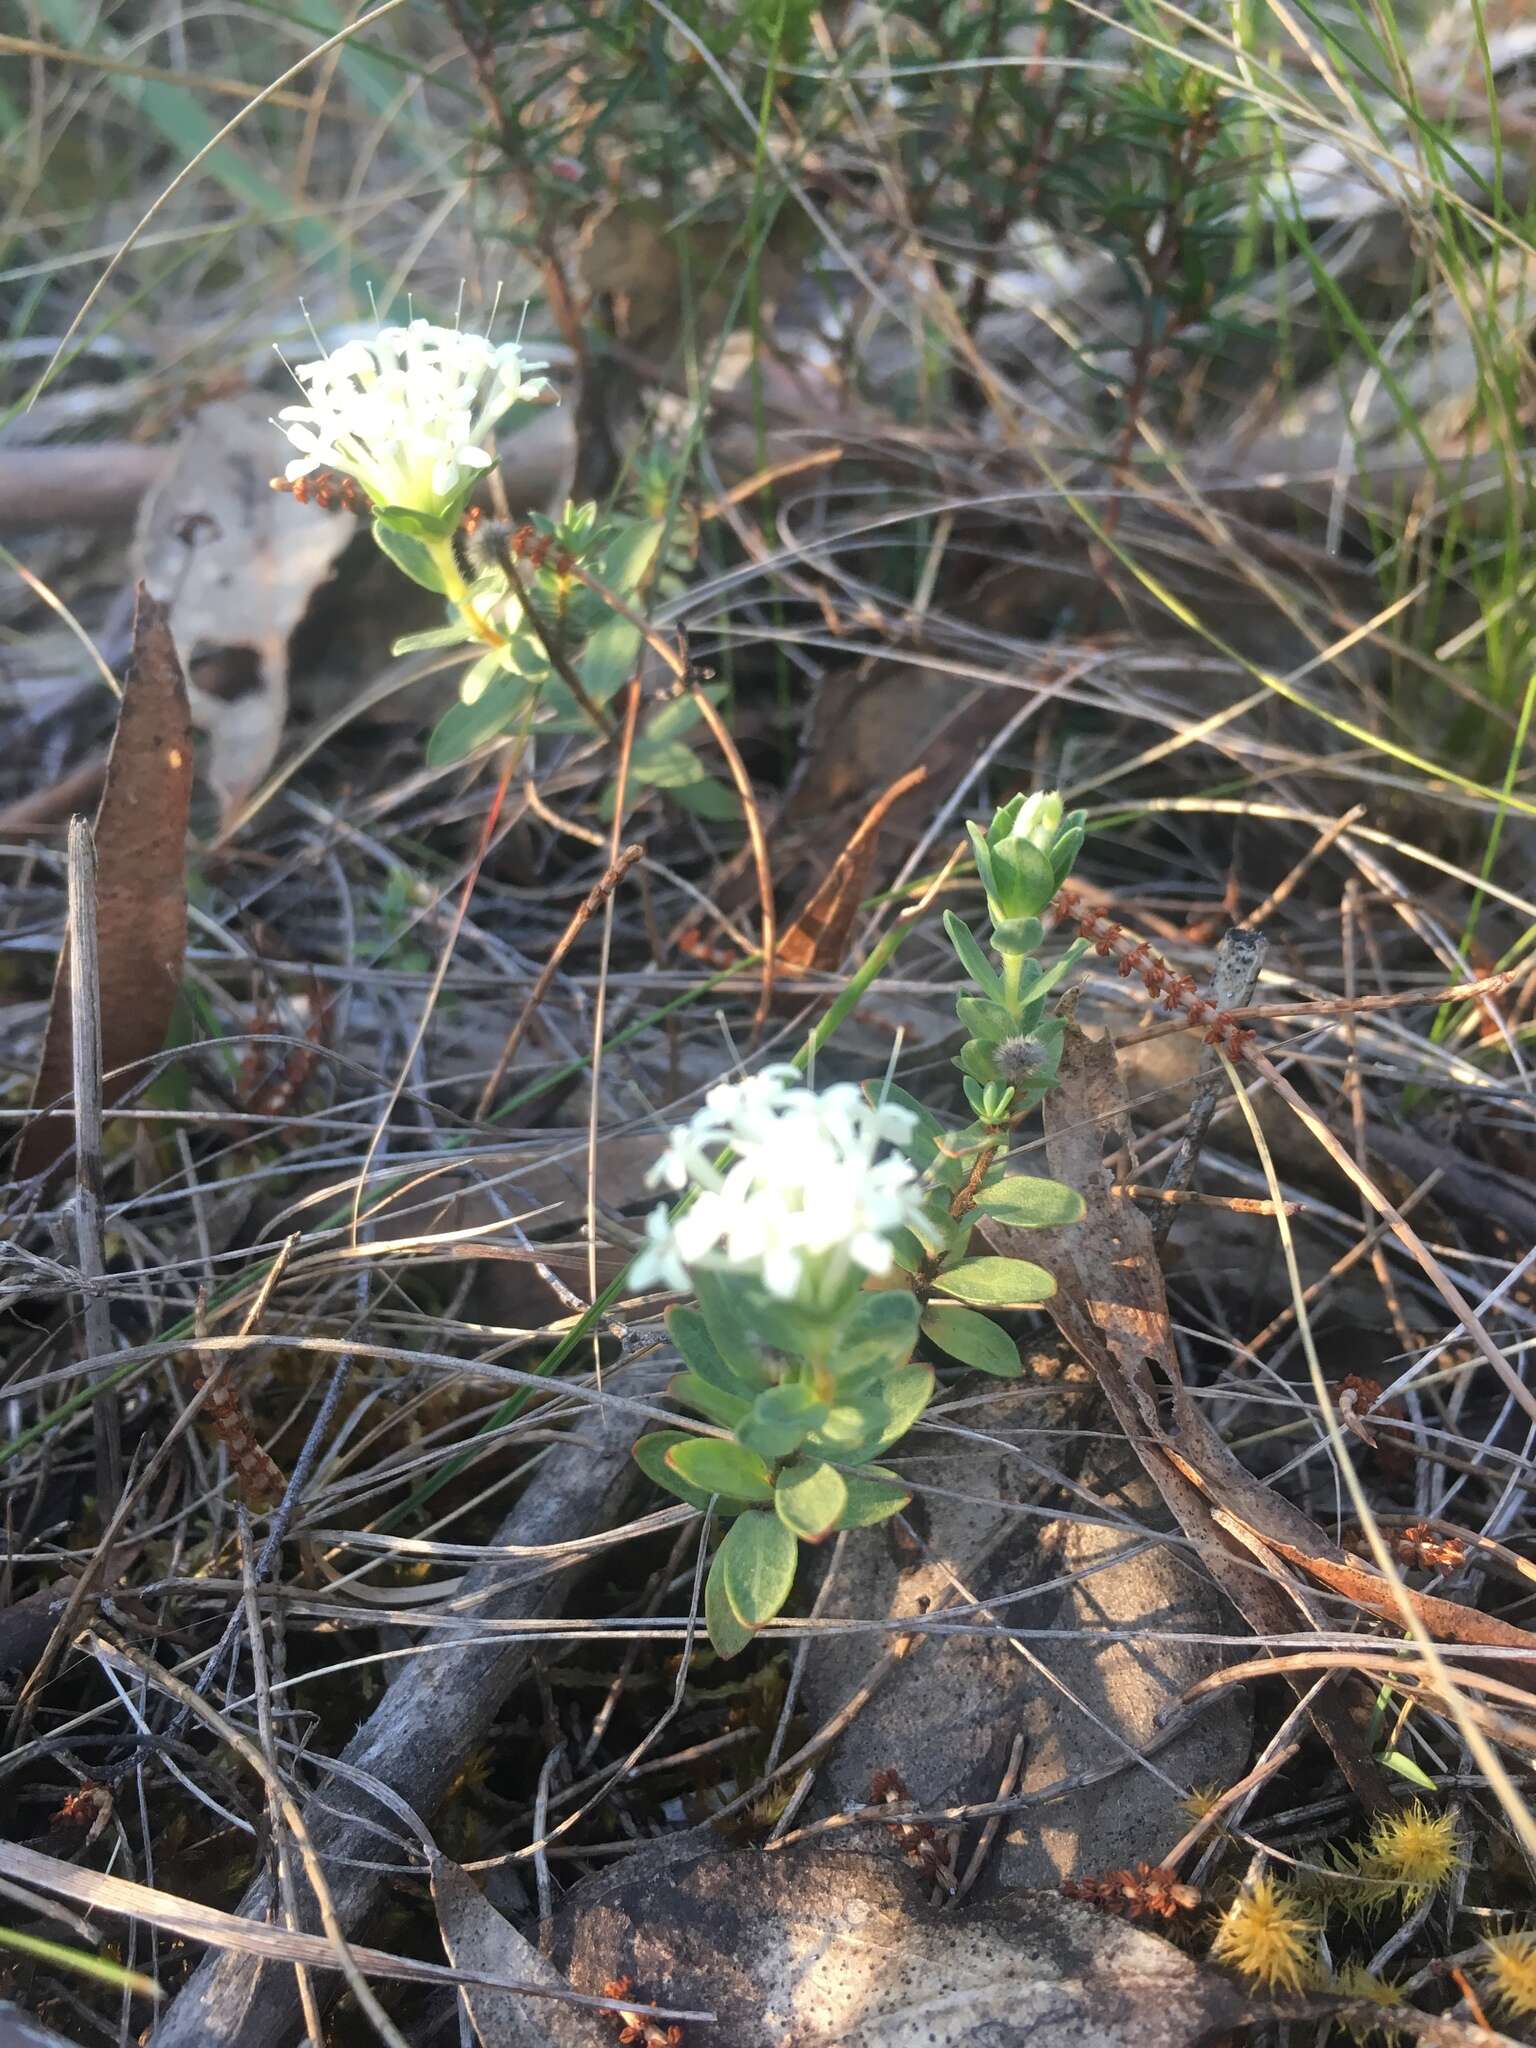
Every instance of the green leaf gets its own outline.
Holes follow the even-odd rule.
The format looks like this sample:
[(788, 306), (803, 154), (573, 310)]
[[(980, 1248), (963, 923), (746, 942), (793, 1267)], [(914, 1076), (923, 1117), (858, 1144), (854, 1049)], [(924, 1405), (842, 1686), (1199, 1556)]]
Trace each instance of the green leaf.
[(955, 1062), (962, 1073), (979, 1082), (986, 1083), (997, 1081), (1000, 1077), (989, 1045), (980, 1039), (968, 1039), (963, 1044)]
[(1380, 1760), (1387, 1767), (1393, 1770), (1413, 1784), (1431, 1792), (1438, 1792), (1439, 1788), (1433, 1778), (1428, 1775), (1412, 1757), (1397, 1749), (1392, 1748), (1383, 1752)]
[(671, 790), (672, 800), (707, 821), (724, 822), (736, 820), (742, 815), (740, 798), (734, 789), (715, 776), (703, 774), (697, 782)]
[(1004, 1002), (1004, 991), (1000, 977), (987, 960), (981, 948), (968, 928), (952, 909), (944, 912), (944, 926), (961, 966), (986, 997), (999, 1003)]
[(375, 508), (375, 526), (404, 537), (412, 537), (427, 541), (449, 539), (458, 523), (458, 514), (424, 512), (418, 508), (391, 505)]
[(804, 1356), (807, 1342), (820, 1325), (794, 1302), (773, 1294), (751, 1272), (735, 1275), (740, 1289), (741, 1312), (760, 1350), (765, 1347), (797, 1359)]
[(995, 886), (990, 845), (987, 836), (975, 822), (966, 820), (965, 829), (972, 846), (974, 859), (978, 875), (989, 898), (993, 895)]
[(843, 1476), (828, 1464), (812, 1461), (796, 1461), (779, 1474), (775, 1482), (774, 1508), (781, 1522), (797, 1538), (817, 1544), (837, 1526), (847, 1504), (848, 1492)]
[(605, 703), (629, 680), (637, 665), (642, 644), (640, 631), (617, 614), (611, 614), (589, 638), (576, 668), (585, 689), (596, 702)]
[(407, 577), (422, 587), (441, 595), (448, 594), (441, 568), (422, 539), (386, 524), (381, 517), (374, 519), (373, 534), (379, 547)]
[[(555, 672), (545, 647), (531, 627), (524, 624), (511, 634), (502, 651), (502, 658), (507, 667), (533, 683), (553, 684)], [(559, 697), (569, 709), (575, 722), (572, 729), (590, 732), (591, 722), (587, 714), (579, 710), (565, 685), (559, 685)]]
[(779, 1613), (790, 1595), (798, 1559), (798, 1545), (794, 1536), (774, 1514), (752, 1512), (742, 1515), (727, 1532), (716, 1555), (723, 1568), (723, 1585), (733, 1612), (749, 1627), (759, 1627)]
[(871, 1391), (878, 1401), (879, 1419), (875, 1442), (853, 1462), (864, 1463), (868, 1457), (877, 1455), (906, 1434), (922, 1415), (934, 1391), (935, 1379), (931, 1369), (922, 1364), (912, 1364), (896, 1370)]
[(902, 1227), (890, 1234), (889, 1240), (895, 1265), (901, 1270), (914, 1276), (923, 1265), (927, 1256), (921, 1243), (912, 1231)]
[(657, 520), (637, 520), (625, 524), (606, 545), (592, 566), (594, 577), (621, 598), (630, 599), (639, 590), (649, 571), (663, 536), (664, 522)]
[(394, 657), (456, 645), (475, 645), (463, 624), (457, 622), (439, 627), (403, 635), (392, 642), (390, 652)]
[(926, 1196), (910, 1227), (913, 1235), (921, 1244), (929, 1257), (939, 1259), (957, 1250), (956, 1230), (957, 1222), (963, 1234), (970, 1226), (965, 1218), (957, 1219), (951, 1217), (948, 1203), (940, 1190)]
[(884, 1379), (830, 1410), (825, 1423), (807, 1441), (808, 1448), (844, 1464), (864, 1464), (906, 1433), (925, 1410), (935, 1385), (933, 1372), (922, 1364), (901, 1366)]
[(835, 1525), (839, 1530), (869, 1527), (883, 1521), (907, 1506), (911, 1498), (910, 1492), (882, 1468), (870, 1467), (862, 1473), (845, 1475), (846, 1504)]
[[(1058, 887), (1065, 882), (1084, 841), (1085, 831), (1081, 823), (1065, 827), (1058, 835), (1053, 846), (1051, 856), (1054, 877)], [(1071, 817), (1078, 817), (1080, 813), (1072, 813)]]
[(698, 1374), (685, 1372), (674, 1376), (669, 1383), (668, 1391), (674, 1398), (697, 1411), (708, 1420), (722, 1427), (734, 1430), (750, 1410), (751, 1402), (744, 1396), (723, 1391)]
[(690, 1371), (724, 1393), (742, 1397), (749, 1403), (762, 1388), (762, 1375), (755, 1372), (750, 1380), (744, 1379), (722, 1356), (702, 1315), (695, 1309), (680, 1305), (668, 1311), (665, 1320), (670, 1339)]
[(975, 1205), (985, 1213), (1014, 1228), (1037, 1228), (1070, 1225), (1080, 1220), (1085, 1212), (1085, 1204), (1080, 1194), (1069, 1186), (1046, 1178), (1011, 1175), (983, 1188)]
[(761, 1382), (760, 1346), (745, 1315), (744, 1292), (737, 1276), (722, 1274), (701, 1266), (692, 1276), (695, 1294), (709, 1335), (723, 1361), (737, 1377), (749, 1385)]
[(673, 1447), (694, 1440), (687, 1431), (666, 1430), (641, 1436), (632, 1448), (632, 1456), (645, 1474), (665, 1490), (695, 1508), (703, 1510), (710, 1506), (711, 1494), (687, 1483), (666, 1462), (668, 1453)]
[(698, 1267), (691, 1275), (698, 1304), (720, 1354), (738, 1376), (755, 1388), (764, 1382), (760, 1361), (765, 1348), (800, 1357), (807, 1334), (806, 1320), (795, 1304), (773, 1296), (751, 1274)]
[(1029, 1261), (988, 1256), (969, 1259), (940, 1273), (934, 1283), (936, 1290), (967, 1302), (996, 1307), (1030, 1307), (1053, 1295), (1057, 1283), (1047, 1271)]
[(719, 1493), (728, 1499), (755, 1502), (772, 1501), (772, 1478), (764, 1461), (740, 1444), (714, 1438), (690, 1437), (669, 1447), (665, 1460), (668, 1467), (692, 1486), (710, 1494)]
[(1079, 940), (1073, 942), (1059, 959), (1048, 968), (1044, 969), (1031, 984), (1029, 992), (1032, 996), (1044, 997), (1090, 950), (1089, 941)]
[(741, 1442), (767, 1459), (776, 1459), (792, 1453), (825, 1418), (828, 1410), (807, 1385), (788, 1383), (767, 1390), (757, 1398), (747, 1419), (739, 1425), (738, 1432)]
[(1014, 1020), (1004, 1005), (983, 997), (961, 996), (956, 999), (955, 1008), (957, 1019), (968, 1034), (990, 1044), (994, 1044), (1010, 1036), (1015, 1030)]
[(905, 1287), (859, 1292), (837, 1325), (829, 1364), (841, 1387), (862, 1374), (903, 1366), (911, 1356), (918, 1334), (918, 1303)]
[(930, 1171), (939, 1186), (954, 1193), (968, 1182), (979, 1150), (995, 1142), (995, 1132), (973, 1123), (961, 1129), (947, 1132), (937, 1150)]
[(698, 757), (688, 745), (681, 741), (643, 741), (636, 742), (631, 755), (630, 774), (636, 782), (664, 789), (680, 789), (703, 779), (707, 772)]
[(494, 674), (472, 703), (456, 703), (441, 717), (428, 739), (425, 759), (429, 768), (447, 768), (503, 734), (525, 711), (533, 692), (526, 680), (501, 672)]
[(1017, 957), (1026, 957), (1035, 951), (1041, 943), (1042, 931), (1040, 920), (1033, 916), (1002, 918), (993, 924), (992, 939), (994, 947), (1001, 953)]
[[(691, 694), (667, 699), (656, 708), (646, 723), (643, 736), (648, 740), (667, 741), (679, 739), (699, 723), (703, 715), (695, 698)], [(701, 691), (701, 695), (718, 704), (725, 694), (720, 685), (711, 685)]]
[(830, 1408), (825, 1419), (814, 1434), (814, 1447), (835, 1458), (845, 1459), (862, 1447), (878, 1426), (882, 1412), (873, 1400), (867, 1409), (858, 1401), (849, 1401), (836, 1404)]
[(944, 1304), (935, 1304), (926, 1311), (922, 1319), (922, 1331), (929, 1340), (948, 1355), (968, 1365), (1001, 1378), (1016, 1378), (1022, 1370), (1018, 1349), (1012, 1339), (988, 1318), (970, 1309)]
[(712, 1645), (722, 1659), (732, 1659), (751, 1643), (753, 1632), (735, 1611), (730, 1599), (721, 1554), (717, 1552), (706, 1579), (704, 1605), (705, 1624)]
[[(1036, 917), (1049, 903), (1056, 887), (1054, 872), (1050, 861), (1028, 838), (1006, 837), (991, 843), (991, 861), (997, 906), (1006, 920), (1017, 924)], [(1034, 948), (1021, 946), (1018, 950), (1028, 951)]]

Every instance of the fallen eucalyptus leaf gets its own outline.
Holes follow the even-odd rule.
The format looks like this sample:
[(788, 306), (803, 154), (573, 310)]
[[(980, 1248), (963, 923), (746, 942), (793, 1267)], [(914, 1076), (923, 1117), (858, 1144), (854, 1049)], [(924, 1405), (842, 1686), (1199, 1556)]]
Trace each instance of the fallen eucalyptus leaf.
[(356, 527), (352, 514), (323, 511), (269, 487), (285, 453), (282, 439), (270, 422), (271, 401), (257, 395), (214, 402), (201, 410), (184, 430), (160, 479), (143, 501), (135, 541), (138, 570), (150, 591), (166, 605), (171, 632), (187, 678), (193, 720), (209, 737), (207, 777), (226, 814), (263, 779), (278, 754), (288, 707), (288, 640)]

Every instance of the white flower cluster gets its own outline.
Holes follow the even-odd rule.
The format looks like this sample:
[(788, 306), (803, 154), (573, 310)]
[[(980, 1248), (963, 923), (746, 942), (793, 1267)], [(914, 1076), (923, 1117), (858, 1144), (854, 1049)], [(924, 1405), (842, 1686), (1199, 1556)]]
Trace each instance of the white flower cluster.
[[(921, 1205), (916, 1169), (901, 1152), (878, 1157), (883, 1144), (904, 1145), (915, 1122), (910, 1112), (895, 1105), (870, 1105), (856, 1087), (842, 1083), (815, 1093), (789, 1065), (774, 1065), (746, 1079), (714, 1086), (694, 1118), (673, 1133), (649, 1180), (695, 1196), (672, 1221), (664, 1204), (647, 1221), (647, 1244), (630, 1269), (631, 1283), (686, 1290), (689, 1267), (701, 1262), (755, 1272), (769, 1291), (785, 1300), (799, 1297), (808, 1279), (819, 1297), (843, 1284), (851, 1266), (882, 1274), (892, 1265), (891, 1234), (914, 1221)], [(733, 1156), (718, 1170), (712, 1156), (726, 1146)]]
[(350, 340), (328, 355), (293, 370), (309, 403), (283, 408), (277, 422), (300, 453), (284, 472), (290, 483), (324, 465), (353, 476), (376, 506), (398, 506), (430, 514), (442, 512), (471, 479), (493, 465), (495, 424), (517, 400), (538, 396), (548, 387), (539, 365), (525, 362), (517, 342), (494, 344), (486, 337), (416, 319), (406, 327), (383, 327), (372, 340)]

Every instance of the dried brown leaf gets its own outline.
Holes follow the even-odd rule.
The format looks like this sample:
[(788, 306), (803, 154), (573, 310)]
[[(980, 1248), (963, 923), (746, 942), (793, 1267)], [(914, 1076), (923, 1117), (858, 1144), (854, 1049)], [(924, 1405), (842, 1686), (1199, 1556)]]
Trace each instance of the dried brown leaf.
[(853, 920), (870, 883), (880, 827), (894, 803), (925, 780), (929, 770), (921, 765), (895, 780), (873, 803), (840, 854), (784, 934), (777, 949), (777, 965), (786, 970), (834, 972), (841, 966)]
[[(132, 654), (94, 833), (98, 868), (97, 906), (104, 1103), (114, 1103), (139, 1079), (138, 1065), (162, 1050), (180, 982), (187, 929), (185, 846), (194, 765), (185, 684), (163, 606), (139, 587)], [(68, 947), (62, 946), (31, 1106), (37, 1112), (24, 1129), (14, 1166), (18, 1179), (53, 1171), (71, 1143), (72, 1122), (67, 1100), (72, 1090), (71, 993)]]

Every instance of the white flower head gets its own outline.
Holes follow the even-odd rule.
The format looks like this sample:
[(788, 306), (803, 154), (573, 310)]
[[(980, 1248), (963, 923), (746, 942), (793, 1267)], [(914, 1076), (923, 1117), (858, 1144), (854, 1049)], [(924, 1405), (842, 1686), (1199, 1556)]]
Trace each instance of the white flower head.
[(494, 464), (494, 426), (517, 400), (539, 396), (548, 386), (540, 364), (526, 362), (516, 341), (494, 344), (484, 336), (415, 319), (406, 326), (383, 327), (371, 340), (353, 340), (293, 371), (309, 402), (284, 408), (276, 421), (300, 454), (284, 471), (290, 483), (323, 466), (353, 476), (375, 506), (397, 506), (428, 514), (442, 514), (460, 499), (469, 483)]
[[(915, 1118), (895, 1104), (870, 1104), (851, 1083), (813, 1092), (793, 1067), (782, 1064), (710, 1089), (702, 1109), (671, 1134), (668, 1147), (648, 1178), (693, 1198), (672, 1221), (664, 1204), (647, 1219), (647, 1243), (630, 1269), (632, 1284), (685, 1288), (689, 1267), (701, 1264), (754, 1273), (775, 1296), (826, 1304), (858, 1273), (883, 1274), (892, 1266), (892, 1235), (919, 1214), (921, 1196), (916, 1169), (904, 1154), (881, 1149), (907, 1142)], [(730, 1155), (720, 1167), (714, 1156), (728, 1146)]]

